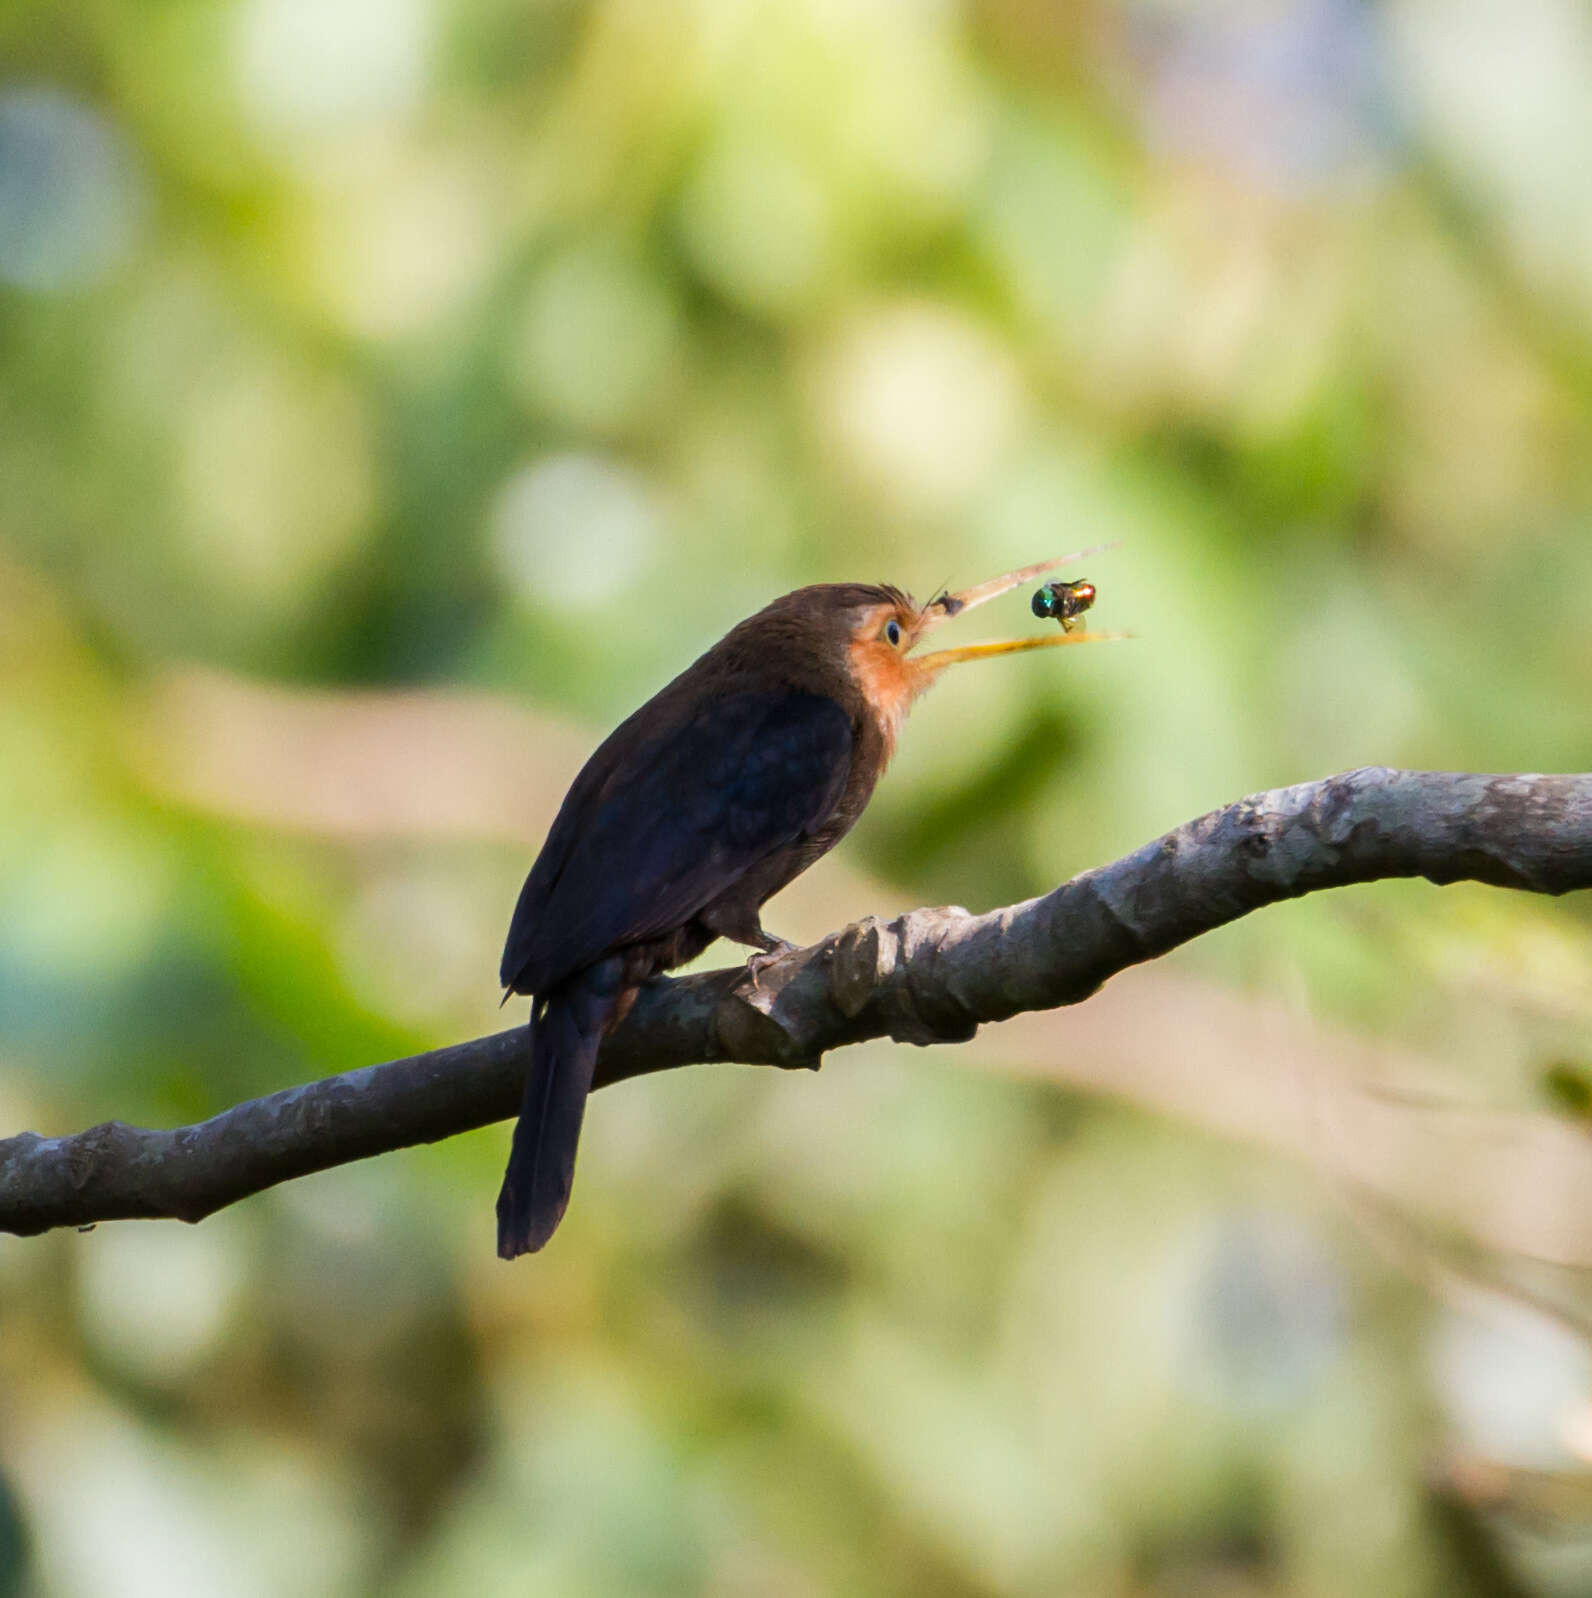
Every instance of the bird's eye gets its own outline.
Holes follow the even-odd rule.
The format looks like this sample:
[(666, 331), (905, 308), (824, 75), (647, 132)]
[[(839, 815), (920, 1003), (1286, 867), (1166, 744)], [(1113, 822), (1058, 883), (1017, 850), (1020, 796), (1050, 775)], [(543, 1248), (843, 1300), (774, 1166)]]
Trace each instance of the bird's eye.
[(891, 619), (887, 624), (884, 630), (885, 638), (892, 647), (898, 647), (901, 639), (901, 629), (898, 620)]

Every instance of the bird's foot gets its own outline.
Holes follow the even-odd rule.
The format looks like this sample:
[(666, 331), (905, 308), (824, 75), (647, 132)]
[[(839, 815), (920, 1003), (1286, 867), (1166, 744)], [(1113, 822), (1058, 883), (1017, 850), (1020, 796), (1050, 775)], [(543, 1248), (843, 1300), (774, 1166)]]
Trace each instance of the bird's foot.
[(787, 941), (776, 939), (769, 949), (752, 954), (746, 961), (746, 967), (752, 979), (753, 989), (757, 987), (760, 974), (766, 969), (787, 955), (795, 952), (796, 946)]

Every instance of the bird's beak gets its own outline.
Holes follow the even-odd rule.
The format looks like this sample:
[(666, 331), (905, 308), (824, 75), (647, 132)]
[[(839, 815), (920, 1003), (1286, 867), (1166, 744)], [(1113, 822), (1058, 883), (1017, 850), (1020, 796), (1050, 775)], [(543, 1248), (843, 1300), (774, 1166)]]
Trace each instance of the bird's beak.
[[(1015, 570), (956, 593), (944, 594), (926, 604), (918, 622), (919, 636), (969, 610), (1057, 569), (1114, 546), (1103, 544)], [(913, 666), (931, 673), (958, 662), (1023, 651), (1123, 638), (1130, 635), (1114, 632), (1064, 631), (1059, 627), (1052, 633), (1020, 639), (968, 645), (912, 657)]]

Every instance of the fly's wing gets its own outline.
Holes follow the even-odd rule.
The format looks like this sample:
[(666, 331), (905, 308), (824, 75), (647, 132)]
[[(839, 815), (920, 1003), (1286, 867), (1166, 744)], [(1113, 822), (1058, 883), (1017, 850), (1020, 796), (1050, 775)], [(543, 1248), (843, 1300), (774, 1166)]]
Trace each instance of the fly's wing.
[(583, 789), (579, 778), (522, 893), (508, 935), (501, 968), (505, 988), (542, 994), (569, 975), (619, 947), (667, 933), (683, 925), (771, 853), (813, 832), (829, 817), (840, 797), (850, 769), (852, 731), (849, 717), (835, 700), (795, 689), (744, 690), (704, 707), (662, 739), (639, 744)]

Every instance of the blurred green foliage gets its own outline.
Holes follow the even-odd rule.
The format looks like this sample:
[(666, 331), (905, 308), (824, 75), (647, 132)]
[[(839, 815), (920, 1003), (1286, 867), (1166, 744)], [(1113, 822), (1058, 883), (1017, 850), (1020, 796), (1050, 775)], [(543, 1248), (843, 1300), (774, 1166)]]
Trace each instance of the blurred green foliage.
[[(487, 825), (500, 742), (416, 691), (488, 693), (535, 712), (514, 725), (551, 783), (567, 777), (561, 716), (585, 746), (728, 627), (785, 587), (825, 579), (893, 580), (919, 592), (1116, 538), (1084, 568), (1136, 643), (969, 669), (913, 718), (896, 766), (843, 855), (899, 901), (989, 906), (1039, 890), (1243, 792), (1365, 763), (1470, 769), (1586, 769), (1592, 679), (1592, 235), (1585, 10), (1355, 0), (167, 0), (0, 9), (0, 1131), (212, 1114), (239, 1097), (488, 1029), (496, 950), (544, 813)], [(574, 1210), (547, 1256), (511, 1270), (491, 1259), (495, 1131), (308, 1179), (191, 1229), (101, 1227), (90, 1235), (0, 1241), (0, 1590), (40, 1594), (1575, 1594), (1591, 1585), (1592, 1374), (1576, 1224), (1592, 942), (1585, 907), (1387, 884), (1266, 914), (1175, 962), (1187, 989), (1142, 989), (1161, 1031), (1123, 1092), (1192, 1113), (1168, 1084), (1208, 1058), (1180, 1040), (1177, 994), (1223, 984), (1421, 1062), (1420, 1081), (1391, 1083), (1417, 1126), (1476, 1116), (1547, 1140), (1561, 1177), (1534, 1204), (1461, 1168), (1417, 1172), (1471, 1223), (1415, 1216), (1414, 1251), (1384, 1253), (1340, 1169), (1330, 1119), (1288, 1161), (1065, 1086), (1079, 1073), (1066, 1015), (1036, 1043), (1029, 1081), (970, 1070), (987, 1045), (923, 1058), (877, 1046), (834, 1061), (820, 1079), (678, 1072), (602, 1094), (592, 1114)], [(793, 915), (808, 934), (876, 908), (839, 874)], [(1522, 1262), (1472, 1257), (1495, 1211), (1541, 1241)], [(274, 684), (314, 734), (258, 716), (245, 680)], [(391, 821), (405, 793), (443, 788), (442, 821)], [(1232, 1058), (1296, 1065), (1235, 1026)], [(422, 720), (373, 722), (366, 688)]]

